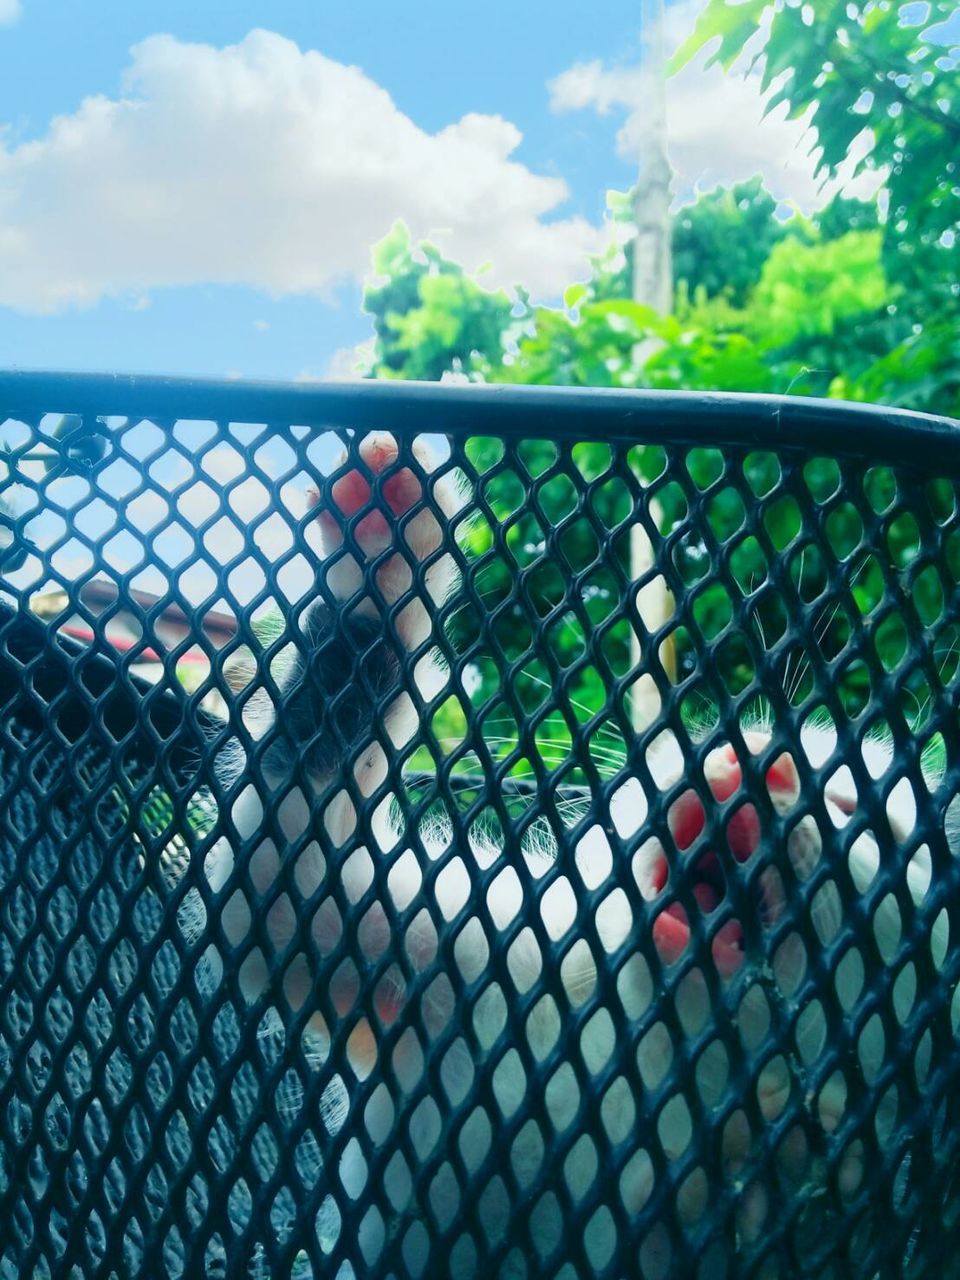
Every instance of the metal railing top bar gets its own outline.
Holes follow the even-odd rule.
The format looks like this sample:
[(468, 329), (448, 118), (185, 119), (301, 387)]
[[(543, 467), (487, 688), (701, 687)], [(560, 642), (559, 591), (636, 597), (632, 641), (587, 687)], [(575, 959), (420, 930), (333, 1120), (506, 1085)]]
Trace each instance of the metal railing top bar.
[(577, 441), (593, 438), (641, 443), (739, 446), (767, 450), (796, 446), (843, 456), (910, 465), (935, 459), (940, 472), (960, 468), (960, 423), (952, 419), (886, 407), (804, 397), (728, 393), (363, 381), (298, 384), (118, 374), (17, 371), (0, 372), (0, 407), (6, 415), (58, 412), (167, 419), (182, 418), (185, 404), (195, 419), (312, 425), (346, 423), (359, 429), (442, 430), (454, 438), (480, 434)]

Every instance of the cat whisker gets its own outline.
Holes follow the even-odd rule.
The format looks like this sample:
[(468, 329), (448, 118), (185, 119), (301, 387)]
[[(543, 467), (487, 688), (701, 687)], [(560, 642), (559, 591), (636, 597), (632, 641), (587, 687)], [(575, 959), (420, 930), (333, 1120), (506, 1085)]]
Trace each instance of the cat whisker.
[[(810, 667), (810, 658), (804, 655), (799, 663), (795, 678), (789, 688), (786, 687), (786, 673), (789, 668), (789, 658), (785, 674), (785, 693), (789, 702), (793, 702)], [(837, 600), (828, 617), (815, 625), (814, 641), (817, 646), (821, 643), (841, 608), (841, 601)], [(869, 557), (865, 557), (850, 579), (849, 587), (852, 588), (869, 563)], [(801, 576), (802, 570), (803, 551), (801, 557)]]
[[(568, 698), (570, 705), (576, 709), (591, 717), (596, 713), (585, 704), (573, 698)], [(548, 689), (552, 689), (554, 685), (547, 681), (528, 672), (524, 674), (526, 678), (539, 685)]]
[(753, 612), (753, 619), (756, 626), (761, 644), (764, 649), (768, 649), (763, 624), (758, 609)]

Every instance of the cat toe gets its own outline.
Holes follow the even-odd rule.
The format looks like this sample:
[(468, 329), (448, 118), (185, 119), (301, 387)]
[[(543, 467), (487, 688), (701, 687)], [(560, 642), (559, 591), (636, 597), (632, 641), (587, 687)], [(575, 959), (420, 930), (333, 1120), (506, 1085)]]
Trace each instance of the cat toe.
[[(398, 467), (399, 449), (393, 436), (384, 431), (367, 434), (360, 442), (357, 449), (361, 465), (350, 469), (336, 479), (330, 488), (330, 505), (318, 510), (317, 517), (327, 550), (334, 550), (342, 543), (345, 524), (354, 517), (361, 516), (353, 526), (353, 537), (363, 554), (371, 558), (381, 553), (393, 540), (394, 521), (406, 514), (423, 499), (423, 486), (410, 467)], [(383, 477), (378, 493), (374, 484), (379, 476)], [(341, 465), (347, 460), (344, 453)]]
[[(728, 892), (724, 861), (709, 849), (697, 857), (689, 867), (690, 892), (700, 911), (708, 916), (720, 906)], [(671, 805), (666, 817), (675, 848), (682, 854), (692, 847), (706, 828), (706, 811), (700, 795), (692, 788), (682, 793)], [(737, 863), (747, 863), (760, 848), (761, 822), (757, 808), (749, 801), (735, 808), (723, 826), (724, 844)], [(653, 937), (659, 955), (665, 963), (675, 963), (687, 948), (691, 937), (690, 920), (684, 907), (677, 901), (666, 906), (654, 920)], [(709, 753), (704, 763), (704, 775), (713, 798), (721, 802), (731, 800), (743, 786), (743, 771), (733, 746), (727, 745)], [(743, 962), (743, 927), (738, 919), (724, 921), (711, 938), (711, 955), (722, 977), (732, 976)], [(768, 769), (765, 776), (766, 787), (777, 810), (783, 812), (794, 804), (799, 794), (799, 776), (793, 759), (785, 752)], [(775, 868), (768, 867), (757, 877), (758, 905), (763, 924), (769, 925), (781, 915), (786, 903), (782, 882)], [(655, 895), (664, 891), (670, 878), (670, 865), (663, 851), (650, 865), (649, 883)]]
[[(404, 466), (398, 441), (388, 432), (370, 432), (356, 442), (352, 455), (345, 450), (324, 499), (307, 492), (308, 509), (314, 510), (324, 557), (333, 557), (324, 574), (327, 587), (335, 598), (344, 602), (367, 590), (359, 607), (373, 615), (418, 591), (417, 565), (428, 563), (421, 587), (424, 598), (435, 603), (444, 601), (457, 574), (452, 558), (436, 554), (442, 549), (445, 523), (462, 506), (462, 500), (454, 480), (447, 473), (431, 481), (429, 492), (423, 478), (432, 474), (438, 465), (429, 447), (420, 439), (413, 440), (413, 464)], [(396, 620), (405, 644), (417, 644), (430, 633), (430, 620), (423, 600), (414, 597)], [(367, 577), (369, 563), (379, 561), (372, 579)]]

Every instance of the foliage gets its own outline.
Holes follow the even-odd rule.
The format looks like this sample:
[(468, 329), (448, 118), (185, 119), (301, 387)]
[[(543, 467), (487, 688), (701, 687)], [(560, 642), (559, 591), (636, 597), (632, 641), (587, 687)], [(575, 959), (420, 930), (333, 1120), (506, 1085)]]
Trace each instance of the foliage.
[[(837, 396), (852, 379), (858, 379), (896, 344), (897, 327), (888, 312), (895, 294), (887, 279), (882, 260), (880, 231), (847, 231), (832, 240), (815, 233), (809, 240), (788, 236), (775, 247), (768, 258), (744, 316), (745, 329), (760, 349), (765, 365), (773, 371), (777, 391)], [(888, 389), (876, 399), (900, 399)]]
[[(765, 0), (711, 0), (676, 65), (715, 42), (714, 58), (731, 68), (749, 44), (774, 104), (785, 101), (792, 116), (809, 114), (820, 148), (819, 169), (825, 181), (869, 169), (882, 182), (878, 200), (832, 199), (812, 218), (783, 215), (759, 179), (704, 194), (676, 215), (673, 231), (676, 295), (672, 315), (659, 315), (631, 300), (633, 244), (620, 241), (594, 262), (591, 281), (568, 288), (561, 307), (533, 307), (521, 291), (512, 303), (424, 245), (415, 250), (398, 227), (378, 250), (377, 270), (385, 282), (367, 292), (366, 305), (375, 320), (378, 376), (437, 377), (450, 370), (478, 380), (542, 385), (720, 390), (828, 395), (960, 415), (960, 286), (957, 281), (958, 188), (957, 51), (938, 47), (928, 22), (948, 15), (954, 3), (935, 0), (925, 26), (911, 20), (917, 6), (823, 0), (773, 7)], [(580, 706), (598, 708), (604, 695), (594, 664), (582, 658), (583, 624), (563, 612), (571, 590), (584, 591), (592, 623), (605, 620), (620, 592), (613, 569), (631, 572), (626, 524), (641, 491), (662, 474), (663, 450), (633, 449), (627, 474), (604, 476), (610, 453), (597, 443), (579, 446), (576, 468), (591, 488), (595, 522), (575, 517), (575, 494), (551, 472), (557, 449), (550, 441), (526, 442), (520, 471), (503, 468), (497, 441), (479, 441), (469, 459), (486, 511), (469, 533), (479, 587), (494, 615), (497, 645), (517, 669), (515, 693), (532, 710), (563, 671)], [(710, 561), (701, 528), (676, 541), (673, 559), (678, 585), (697, 596), (696, 626), (707, 639), (719, 635), (731, 615), (725, 588), (702, 578)], [(864, 616), (873, 613), (884, 588), (879, 563), (862, 552), (863, 519), (848, 503), (833, 504), (828, 525), (829, 550), (852, 565), (852, 595)], [(827, 587), (826, 568), (818, 554), (790, 554), (801, 523), (795, 501), (773, 502), (764, 518), (767, 537), (788, 562), (801, 598), (813, 601)], [(712, 537), (737, 539), (736, 576), (745, 596), (766, 578), (769, 567), (756, 540), (738, 535), (744, 502), (734, 488), (723, 487), (707, 507)], [(654, 510), (662, 532), (678, 531), (686, 515), (682, 489), (660, 482)], [(834, 462), (810, 458), (802, 472), (811, 500), (829, 502), (836, 487)], [(760, 499), (777, 477), (774, 455), (755, 453), (741, 462), (745, 484)], [(901, 568), (916, 554), (909, 520), (891, 523), (884, 552)], [(685, 463), (691, 479), (702, 490), (713, 484), (724, 466), (716, 451), (698, 450)], [(827, 656), (839, 652), (852, 623), (838, 613), (814, 621)], [(863, 477), (867, 502), (881, 513), (894, 481), (882, 467)], [(631, 667), (626, 629), (610, 630), (604, 653), (618, 674)], [(903, 642), (892, 627), (878, 629), (876, 649), (889, 671), (896, 667)], [(864, 671), (854, 663), (844, 673), (840, 693), (852, 710), (862, 704)], [(531, 612), (552, 625), (546, 659), (530, 660)], [(726, 667), (730, 690), (746, 687), (752, 666), (742, 645)], [(769, 592), (754, 610), (758, 632), (773, 637), (781, 626)], [(936, 586), (920, 575), (915, 591), (917, 608), (935, 618)], [(632, 215), (629, 192), (608, 196), (613, 221), (622, 224)], [(695, 646), (682, 627), (676, 636), (681, 667)], [(549, 722), (551, 742), (569, 742), (573, 728)], [(497, 686), (495, 672), (478, 672), (482, 697)], [(795, 697), (804, 694), (799, 657), (790, 679)], [(536, 491), (536, 512), (521, 505), (527, 485)], [(602, 564), (597, 556), (602, 529), (612, 531)], [(928, 691), (909, 688), (903, 694), (920, 706)], [(508, 729), (503, 741), (516, 743), (515, 713)], [(522, 601), (514, 587), (523, 574)]]
[[(375, 376), (435, 379), (450, 371), (485, 380), (530, 384), (827, 393), (870, 384), (878, 400), (898, 398), (881, 379), (898, 373), (889, 361), (871, 375), (869, 367), (896, 348), (900, 324), (889, 315), (896, 292), (886, 279), (881, 235), (863, 202), (834, 200), (824, 218), (833, 235), (797, 216), (779, 225), (768, 255), (755, 266), (756, 281), (738, 306), (735, 289), (710, 291), (707, 281), (720, 280), (724, 263), (705, 265), (693, 290), (681, 279), (673, 316), (661, 316), (624, 296), (624, 256), (616, 250), (596, 263), (592, 281), (567, 289), (564, 307), (531, 307), (522, 295), (512, 306), (504, 294), (494, 294), (426, 246), (415, 252), (405, 232), (395, 230), (378, 252), (378, 265), (396, 273), (364, 296), (377, 333)], [(731, 218), (742, 215), (744, 244), (763, 200), (751, 197), (743, 209), (733, 190), (702, 197), (689, 219), (691, 226), (715, 228), (701, 241), (721, 252), (725, 237), (717, 229), (717, 209), (728, 231)], [(908, 346), (896, 359), (916, 359)], [(704, 219), (696, 211), (704, 203), (710, 212)]]
[(678, 212), (673, 228), (672, 241), (674, 275), (677, 282), (684, 282), (690, 294), (702, 288), (708, 297), (723, 295), (741, 308), (759, 279), (764, 263), (772, 250), (785, 236), (785, 225), (776, 218), (776, 202), (763, 186), (761, 177), (728, 188), (719, 187)]
[[(677, 211), (671, 234), (673, 272), (678, 288), (693, 297), (702, 291), (707, 297), (723, 297), (742, 307), (759, 277), (765, 258), (776, 243), (786, 234), (784, 223), (776, 217), (777, 205), (758, 176), (729, 188), (718, 187)], [(603, 299), (632, 298), (634, 242), (631, 237), (624, 246), (595, 261), (590, 293)], [(632, 220), (632, 192), (607, 192), (608, 209), (614, 221), (621, 224)]]
[[(869, 389), (881, 400), (891, 377), (906, 391), (891, 361), (908, 359), (903, 348), (885, 346), (892, 289), (883, 267), (882, 234), (862, 204), (834, 201), (825, 220), (833, 235), (796, 216), (783, 225), (741, 307), (723, 293), (710, 297), (702, 281), (694, 296), (681, 284), (673, 316), (661, 316), (621, 295), (623, 264), (614, 253), (598, 264), (591, 283), (569, 288), (562, 308), (515, 306), (495, 339), (488, 328), (448, 357), (446, 367), (481, 380), (549, 385), (849, 393)], [(473, 441), (467, 462), (485, 511), (466, 530), (466, 548), (493, 624), (492, 636), (504, 659), (515, 665), (514, 690), (522, 708), (533, 713), (563, 671), (572, 697), (583, 708), (599, 708), (605, 695), (596, 664), (584, 660), (583, 627), (562, 602), (582, 594), (592, 626), (609, 621), (621, 593), (610, 557), (629, 575), (630, 551), (626, 528), (639, 494), (666, 466), (663, 452), (649, 447), (631, 451), (630, 472), (591, 489), (592, 521), (576, 518), (576, 487), (556, 473), (557, 447), (549, 441), (523, 442), (520, 468), (504, 468), (499, 441)], [(416, 272), (416, 290), (399, 281), (391, 296), (408, 298), (408, 313), (392, 318), (392, 332), (464, 333), (446, 312), (481, 287), (460, 272), (460, 287), (441, 294), (422, 291), (422, 272), (407, 244), (400, 268)], [(723, 586), (700, 581), (710, 560), (701, 529), (690, 528), (672, 556), (679, 586), (697, 593), (697, 625), (703, 640), (718, 636), (729, 619), (729, 599)], [(714, 538), (737, 540), (744, 504), (735, 489), (725, 489), (710, 503), (707, 516)], [(767, 563), (756, 539), (740, 537), (736, 574), (746, 596), (767, 576)], [(795, 503), (775, 503), (766, 517), (767, 532), (776, 548), (789, 548), (800, 527)], [(680, 526), (687, 515), (682, 490), (670, 484), (658, 487), (654, 514), (664, 534)], [(602, 444), (584, 443), (573, 461), (586, 484), (606, 475), (611, 452)], [(606, 634), (604, 657), (619, 675), (631, 669), (630, 631), (620, 624)], [(813, 599), (826, 585), (823, 565), (811, 554), (793, 561), (802, 598)], [(684, 464), (697, 487), (708, 488), (723, 468), (716, 451), (698, 450)], [(859, 515), (845, 507), (831, 518), (837, 556), (858, 545)], [(535, 733), (540, 755), (550, 759), (574, 729), (547, 716)], [(771, 456), (756, 454), (744, 462), (744, 481), (759, 497), (770, 488)], [(502, 707), (489, 729), (506, 751), (516, 747), (517, 711)], [(812, 459), (805, 473), (813, 497), (831, 492), (832, 461)], [(747, 687), (753, 668), (743, 647), (728, 654), (730, 689)], [(394, 347), (390, 376), (421, 376), (421, 355)], [(768, 598), (754, 610), (759, 632), (777, 635), (777, 607)], [(683, 627), (675, 637), (681, 670), (690, 670), (697, 644)], [(458, 648), (475, 637), (477, 621), (468, 608), (454, 620)], [(533, 617), (548, 624), (547, 654), (531, 657)], [(477, 667), (477, 696), (485, 700), (499, 686), (495, 670)], [(861, 583), (864, 613), (875, 609), (882, 580)], [(930, 344), (914, 350), (911, 370), (919, 402), (925, 396), (919, 360)], [(841, 623), (832, 620), (824, 627), (823, 645), (838, 648), (844, 637)], [(451, 739), (459, 739), (452, 706), (439, 719)], [(845, 682), (842, 696), (857, 700), (860, 669)], [(537, 511), (523, 505), (527, 486), (535, 491)], [(602, 530), (613, 531), (607, 550), (600, 556)], [(380, 294), (368, 294), (368, 306), (379, 305)], [(530, 769), (525, 756), (516, 769)], [(525, 590), (514, 589), (519, 574)]]
[(887, 301), (888, 289), (880, 263), (880, 233), (876, 231), (852, 231), (833, 241), (804, 245), (791, 236), (777, 244), (764, 264), (755, 294), (751, 327), (760, 333), (772, 349), (788, 348), (812, 336), (833, 337), (843, 322), (854, 317), (877, 312)]
[(463, 273), (460, 267), (444, 258), (434, 247), (424, 243), (414, 250), (406, 226), (398, 222), (374, 250), (374, 271), (383, 283), (368, 287), (364, 300), (366, 310), (373, 316), (376, 339), (376, 363), (372, 373), (381, 378), (398, 377), (437, 381), (445, 371), (469, 366), (479, 353), (495, 367), (502, 357), (501, 338), (514, 306), (504, 292), (492, 293)]
[[(889, 308), (899, 322), (887, 331), (891, 342), (874, 367), (860, 376), (845, 375), (837, 388), (848, 395), (867, 391), (878, 400), (900, 400), (902, 392), (919, 407), (960, 414), (956, 346), (949, 334), (956, 331), (960, 304), (957, 240), (960, 225), (960, 97), (957, 72), (960, 49), (945, 47), (943, 23), (955, 15), (955, 0), (903, 5), (884, 0), (817, 0), (801, 5), (774, 5), (762, 0), (740, 4), (708, 0), (694, 31), (673, 62), (678, 68), (707, 46), (713, 46), (712, 58), (729, 70), (748, 48), (770, 95), (769, 110), (784, 102), (794, 118), (808, 115), (819, 147), (818, 169), (824, 178), (872, 170), (883, 183), (882, 261), (894, 291)], [(904, 385), (902, 375), (921, 374), (922, 390), (912, 378)]]
[(822, 240), (835, 240), (850, 231), (863, 231), (876, 230), (880, 225), (879, 209), (876, 202), (846, 197), (838, 194), (816, 214), (816, 226)]

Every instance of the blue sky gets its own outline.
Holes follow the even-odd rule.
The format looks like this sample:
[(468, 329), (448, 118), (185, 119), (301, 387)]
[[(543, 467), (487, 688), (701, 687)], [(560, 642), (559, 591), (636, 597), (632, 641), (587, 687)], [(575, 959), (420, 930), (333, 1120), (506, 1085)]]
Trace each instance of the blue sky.
[[(322, 375), (344, 365), (344, 352), (371, 334), (360, 307), (361, 283), (372, 243), (400, 216), (470, 267), (492, 263), (491, 282), (523, 283), (547, 299), (585, 269), (586, 254), (606, 241), (604, 199), (607, 188), (626, 188), (634, 179), (630, 126), (643, 107), (635, 69), (640, 50), (639, 0), (605, 0), (601, 7), (568, 0), (487, 0), (481, 21), (469, 7), (431, 0), (405, 5), (368, 0), (232, 0), (218, 4), (163, 0), (0, 0), (0, 120), (0, 365), (29, 368), (100, 369), (285, 378)], [(744, 116), (759, 115), (756, 84), (724, 82), (696, 68), (671, 90), (671, 131), (678, 193), (764, 171), (782, 199), (810, 203), (809, 166), (796, 146), (796, 126), (743, 127)], [(687, 30), (696, 5), (671, 10), (675, 32)]]
[[(86, 95), (119, 93), (131, 46), (157, 31), (220, 46), (239, 42), (252, 28), (267, 27), (339, 61), (358, 65), (391, 94), (400, 109), (431, 132), (472, 111), (499, 113), (518, 124), (524, 135), (517, 156), (536, 171), (563, 177), (572, 189), (569, 206), (595, 221), (602, 215), (605, 188), (631, 182), (631, 167), (615, 153), (613, 121), (584, 113), (560, 117), (549, 111), (546, 81), (580, 58), (633, 58), (637, 50), (637, 3), (619, 0), (606, 4), (602, 23), (581, 3), (492, 0), (481, 23), (444, 0), (420, 0), (414, 5), (326, 0), (211, 3), (48, 0), (26, 0), (18, 23), (0, 31), (0, 115), (14, 140), (42, 137), (52, 115), (73, 112)], [(360, 285), (352, 281), (337, 289), (334, 303), (307, 294), (276, 299), (258, 288), (200, 285), (150, 291), (150, 305), (138, 310), (112, 300), (53, 316), (29, 316), (7, 307), (0, 309), (0, 361), (7, 366), (166, 371), (290, 378), (305, 370), (322, 372), (334, 350), (368, 337), (369, 323), (360, 312)]]

